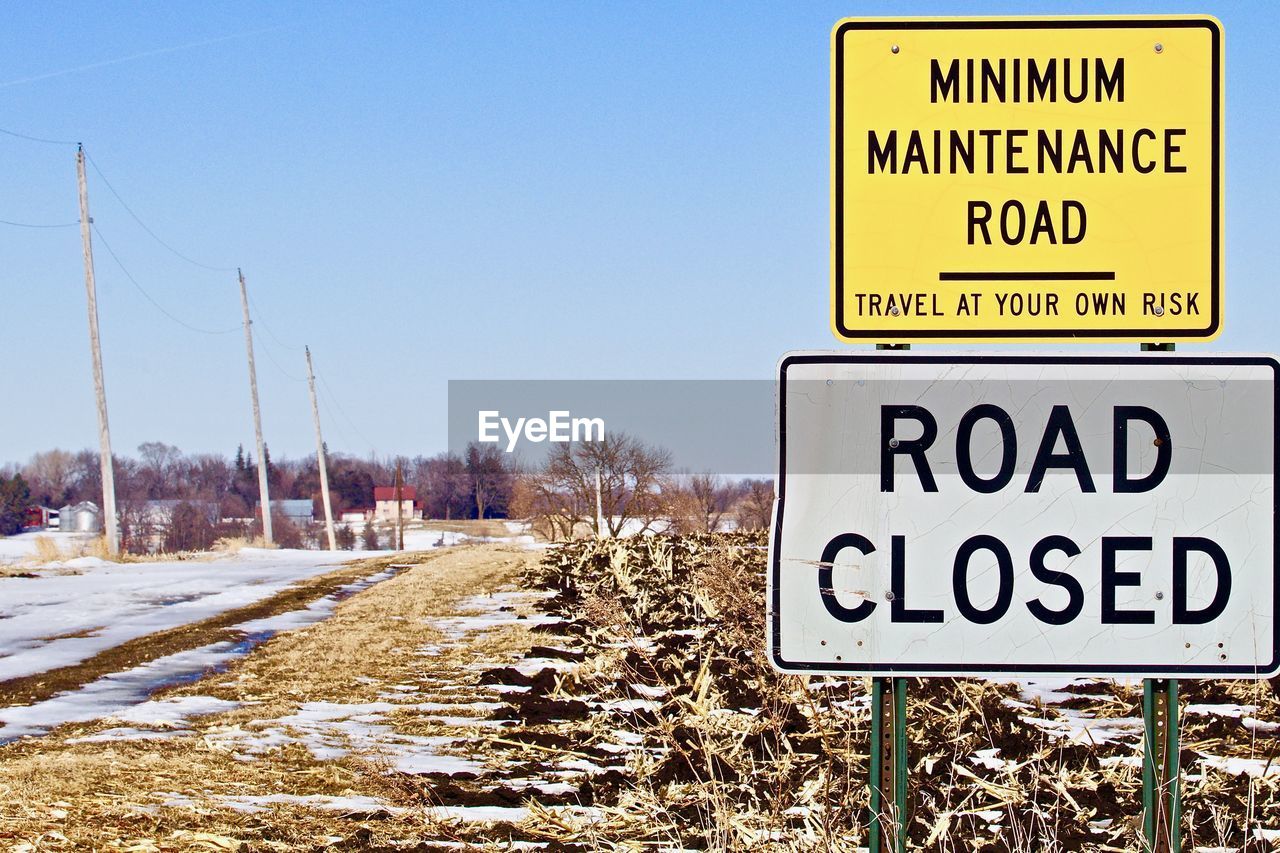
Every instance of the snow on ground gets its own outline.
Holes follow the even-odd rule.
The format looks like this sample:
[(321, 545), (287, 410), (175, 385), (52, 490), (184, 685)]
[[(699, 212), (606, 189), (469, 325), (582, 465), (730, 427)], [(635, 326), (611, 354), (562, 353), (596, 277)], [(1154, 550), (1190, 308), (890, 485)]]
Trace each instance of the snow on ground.
[[(407, 808), (390, 804), (379, 798), (361, 795), (334, 796), (317, 794), (309, 795), (294, 795), (278, 793), (266, 795), (220, 795), (212, 798), (214, 803), (228, 809), (246, 813), (267, 812), (272, 805), (291, 805), (319, 810), (359, 814), (384, 812), (390, 814), (401, 814), (407, 812)], [(532, 811), (527, 807), (489, 806), (427, 806), (423, 812), (429, 820), (440, 822), (504, 823), (519, 823), (530, 818)], [(543, 809), (562, 817), (593, 822), (601, 819), (602, 813), (598, 808), (575, 806), (550, 806)], [(185, 795), (169, 794), (163, 805), (174, 807), (194, 807), (197, 802)], [(513, 842), (518, 846), (503, 845), (507, 849), (533, 849), (546, 846), (540, 843)]]
[(386, 722), (386, 715), (404, 706), (383, 702), (359, 703), (338, 703), (318, 701), (303, 704), (294, 714), (279, 718), (255, 721), (246, 725), (209, 730), (206, 734), (206, 743), (231, 750), (236, 759), (252, 760), (290, 744), (304, 745), (317, 760), (334, 760), (354, 751), (369, 757), (380, 756), (399, 772), (412, 774), (433, 773), (480, 773), (484, 771), (483, 763), (464, 757), (440, 752), (441, 747), (453, 745), (457, 739), (452, 737), (411, 735), (398, 732)]
[(93, 560), (78, 574), (41, 574), (35, 578), (0, 578), (0, 682), (79, 663), (102, 651), (138, 637), (201, 620), (272, 597), (296, 582), (334, 569), (351, 556), (318, 551), (245, 549), (235, 554), (220, 555), (207, 561), (192, 560), (123, 564)]
[[(126, 722), (171, 728), (181, 727), (189, 717), (227, 710), (237, 705), (208, 697), (152, 701), (146, 699), (160, 688), (199, 679), (208, 671), (224, 667), (279, 632), (299, 628), (326, 619), (342, 599), (394, 576), (399, 569), (391, 568), (344, 585), (331, 594), (312, 601), (304, 608), (262, 619), (246, 621), (227, 629), (239, 637), (164, 656), (125, 671), (109, 674), (78, 688), (30, 705), (0, 708), (0, 743), (47, 732), (59, 725), (111, 717)], [(141, 739), (154, 739), (155, 733), (140, 729), (121, 729), (102, 740), (125, 740), (133, 730), (141, 732)]]
[(458, 532), (405, 527), (404, 536), (405, 550), (412, 551), (429, 550), (433, 548), (455, 545), (470, 538), (465, 534)]
[(237, 655), (239, 643), (224, 641), (162, 657), (125, 671), (104, 676), (81, 687), (33, 704), (0, 708), (0, 743), (27, 736), (42, 734), (63, 723), (84, 722), (128, 712), (161, 687), (181, 682), (193, 674), (197, 677), (208, 669), (224, 666)]
[(16, 563), (35, 559), (38, 553), (37, 540), (43, 539), (55, 545), (62, 554), (71, 557), (81, 553), (97, 538), (97, 534), (79, 533), (66, 533), (46, 531), (32, 531), (8, 537), (0, 537), (0, 564)]

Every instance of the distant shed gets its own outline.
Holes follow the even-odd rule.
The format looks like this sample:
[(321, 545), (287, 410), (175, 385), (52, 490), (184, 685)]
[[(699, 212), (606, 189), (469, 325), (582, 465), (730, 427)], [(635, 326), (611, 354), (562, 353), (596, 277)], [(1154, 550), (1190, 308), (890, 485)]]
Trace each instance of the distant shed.
[(59, 529), (64, 532), (89, 533), (99, 533), (102, 529), (102, 514), (100, 508), (94, 503), (90, 501), (83, 501), (73, 505), (67, 505), (58, 510), (59, 520)]

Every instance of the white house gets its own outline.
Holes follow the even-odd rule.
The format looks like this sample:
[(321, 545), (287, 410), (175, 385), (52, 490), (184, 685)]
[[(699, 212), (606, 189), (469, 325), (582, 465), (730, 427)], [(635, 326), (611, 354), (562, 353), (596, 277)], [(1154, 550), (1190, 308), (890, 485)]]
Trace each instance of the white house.
[[(396, 487), (375, 487), (374, 493), (375, 503), (373, 522), (393, 523), (397, 520)], [(415, 508), (416, 498), (416, 489), (411, 486), (401, 486), (401, 514), (404, 521), (413, 520), (420, 517)]]

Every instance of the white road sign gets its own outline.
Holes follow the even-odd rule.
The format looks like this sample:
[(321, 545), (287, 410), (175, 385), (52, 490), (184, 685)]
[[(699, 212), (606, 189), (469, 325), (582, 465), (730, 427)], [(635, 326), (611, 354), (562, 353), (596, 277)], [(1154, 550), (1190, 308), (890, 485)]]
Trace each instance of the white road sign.
[(1152, 354), (1123, 356), (878, 353), (793, 353), (780, 361), (778, 391), (779, 480), (770, 555), (769, 640), (772, 663), (784, 672), (935, 675), (1080, 673), (1157, 677), (1260, 677), (1280, 672), (1275, 513), (1276, 413), (1280, 366), (1272, 356)]

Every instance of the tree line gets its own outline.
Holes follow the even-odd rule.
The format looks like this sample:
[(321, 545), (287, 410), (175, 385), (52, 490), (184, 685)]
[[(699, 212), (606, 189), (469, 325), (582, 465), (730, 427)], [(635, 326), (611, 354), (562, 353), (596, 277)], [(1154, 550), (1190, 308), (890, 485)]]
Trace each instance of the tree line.
[[(348, 510), (373, 508), (375, 487), (393, 485), (398, 465), (405, 485), (416, 489), (416, 499), (426, 518), (444, 520), (510, 518), (528, 519), (543, 537), (556, 542), (582, 535), (617, 536), (648, 532), (686, 532), (768, 527), (772, 512), (773, 482), (761, 479), (730, 480), (716, 475), (674, 470), (669, 451), (623, 433), (614, 433), (600, 441), (553, 445), (541, 464), (522, 469), (496, 446), (471, 444), (463, 454), (448, 452), (432, 456), (363, 458), (339, 453), (326, 455), (334, 517)], [(258, 497), (258, 465), (242, 445), (230, 456), (206, 453), (188, 454), (161, 441), (140, 444), (136, 456), (116, 455), (113, 462), (122, 537), (143, 546), (176, 551), (203, 549), (220, 537), (253, 535)], [(100, 503), (102, 492), (98, 454), (91, 450), (72, 452), (56, 449), (35, 454), (26, 464), (0, 467), (0, 536), (19, 531), (26, 507), (41, 505), (56, 508), (85, 501)], [(268, 449), (264, 461), (272, 500), (312, 500), (314, 518), (323, 519), (319, 473), (315, 458), (273, 460)], [(318, 531), (299, 530), (277, 514), (272, 516), (277, 540), (283, 547), (304, 547), (318, 543)], [(151, 501), (178, 501), (164, 530), (149, 529), (146, 508)], [(340, 529), (340, 547), (354, 547), (355, 535), (350, 529)], [(365, 547), (377, 547), (376, 532), (365, 531)]]
[[(360, 457), (331, 453), (326, 457), (334, 512), (373, 507), (375, 486), (393, 485), (398, 464), (402, 470), (405, 484), (416, 488), (418, 500), (428, 517), (447, 519), (506, 517), (515, 473), (500, 451), (492, 447), (471, 447), (466, 454), (444, 453), (429, 457)], [(116, 455), (113, 462), (118, 503), (175, 500), (217, 505), (219, 517), (251, 517), (258, 500), (258, 467), (250, 452), (239, 446), (233, 456), (206, 453), (186, 454), (176, 447), (158, 441), (140, 444), (136, 456)], [(102, 491), (98, 452), (51, 450), (35, 454), (26, 464), (0, 467), (0, 477), (21, 476), (30, 489), (31, 503), (56, 508), (86, 500), (100, 503)], [(319, 471), (314, 457), (274, 460), (268, 446), (265, 461), (271, 499), (313, 499), (317, 517), (321, 515)]]

